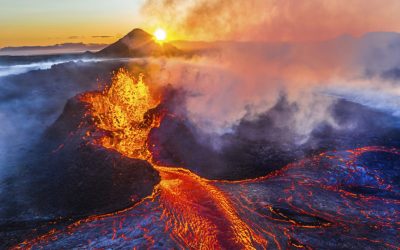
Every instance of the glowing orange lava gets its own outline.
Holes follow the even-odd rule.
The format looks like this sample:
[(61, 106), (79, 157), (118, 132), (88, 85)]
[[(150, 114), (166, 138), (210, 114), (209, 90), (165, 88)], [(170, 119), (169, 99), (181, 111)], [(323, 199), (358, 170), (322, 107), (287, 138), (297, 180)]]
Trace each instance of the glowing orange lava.
[[(179, 168), (159, 167), (155, 168), (159, 171), (162, 179), (159, 185), (161, 203), (163, 207), (164, 213), (169, 219), (168, 225), (173, 226), (173, 236), (176, 240), (178, 244), (193, 249), (254, 249), (267, 246), (267, 241), (258, 235), (240, 218), (235, 209), (224, 193), (214, 186), (207, 180), (200, 177), (185, 169)], [(207, 213), (201, 212), (204, 207), (208, 209)]]
[(120, 69), (114, 77), (111, 86), (102, 92), (90, 92), (83, 95), (82, 100), (90, 104), (91, 108), (91, 115), (94, 117), (97, 127), (106, 133), (100, 139), (99, 143), (106, 148), (116, 150), (122, 154), (132, 158), (149, 159), (150, 155), (145, 144), (149, 133), (152, 128), (157, 125), (157, 120), (148, 114), (149, 110), (156, 107), (159, 103), (150, 93), (148, 86), (143, 81), (143, 75), (139, 75), (139, 79), (136, 79), (124, 69)]

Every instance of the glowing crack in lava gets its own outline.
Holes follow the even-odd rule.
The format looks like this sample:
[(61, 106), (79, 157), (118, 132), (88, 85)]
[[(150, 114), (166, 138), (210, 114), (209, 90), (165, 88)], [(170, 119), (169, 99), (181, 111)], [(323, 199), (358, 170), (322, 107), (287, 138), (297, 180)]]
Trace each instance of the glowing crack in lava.
[[(395, 178), (380, 171), (382, 167), (391, 167), (378, 162), (391, 162), (396, 157), (400, 157), (400, 150), (381, 147), (365, 147), (353, 150), (324, 153), (289, 165), (282, 169), (260, 178), (240, 181), (213, 181), (202, 178), (185, 169), (158, 166), (154, 164), (161, 177), (161, 181), (154, 190), (153, 194), (131, 208), (109, 214), (91, 217), (76, 222), (61, 230), (55, 230), (35, 239), (21, 243), (15, 248), (34, 248), (55, 249), (69, 247), (74, 248), (105, 249), (115, 246), (122, 249), (268, 249), (324, 249), (337, 247), (343, 249), (397, 249), (400, 245), (398, 235), (400, 228), (400, 187)], [(157, 100), (150, 95), (150, 91), (141, 79), (136, 80), (125, 71), (120, 69), (112, 86), (101, 93), (87, 93), (82, 99), (91, 104), (91, 111), (99, 129), (106, 133), (97, 142), (107, 148), (116, 150), (129, 157), (152, 159), (145, 146), (150, 129), (158, 125), (158, 119), (148, 117), (148, 112), (158, 104)], [(363, 157), (372, 157), (375, 163), (372, 167), (364, 162)]]

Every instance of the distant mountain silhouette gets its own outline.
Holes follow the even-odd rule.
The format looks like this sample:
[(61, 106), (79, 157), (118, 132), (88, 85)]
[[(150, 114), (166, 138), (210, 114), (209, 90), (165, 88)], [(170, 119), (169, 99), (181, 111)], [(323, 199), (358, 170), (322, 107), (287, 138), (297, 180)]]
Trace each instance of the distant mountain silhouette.
[(95, 44), (73, 43), (62, 43), (64, 44), (59, 44), (44, 46), (27, 46), (11, 47), (13, 46), (8, 47), (0, 48), (0, 56), (7, 55), (39, 55), (54, 54), (77, 53), (88, 51), (98, 51), (106, 47), (108, 44)]
[(155, 41), (153, 36), (146, 32), (140, 29), (136, 28), (130, 32), (125, 36), (116, 42), (112, 44), (100, 51), (94, 54), (101, 56), (133, 57), (158, 56), (166, 55), (167, 56), (173, 56), (181, 54), (181, 51), (174, 46), (168, 43), (164, 43), (160, 44)]

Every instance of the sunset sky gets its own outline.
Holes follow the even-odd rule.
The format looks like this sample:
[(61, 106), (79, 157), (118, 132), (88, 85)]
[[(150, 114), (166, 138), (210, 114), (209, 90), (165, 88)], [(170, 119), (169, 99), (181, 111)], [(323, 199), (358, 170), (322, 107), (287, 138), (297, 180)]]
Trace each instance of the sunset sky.
[(65, 1), (47, 0), (0, 0), (0, 46), (43, 45), (71, 42), (98, 43), (111, 43), (124, 35), (134, 28), (139, 27), (153, 33), (156, 28), (161, 27), (167, 29), (169, 39), (204, 40), (243, 40), (282, 41), (286, 42), (295, 41), (308, 41), (330, 39), (345, 34), (359, 36), (365, 33), (375, 31), (400, 31), (400, 0), (310, 0), (306, 1), (284, 0), (277, 1), (273, 0), (199, 0), (195, 1), (181, 0), (72, 0)]
[(44, 45), (68, 42), (103, 43), (109, 43), (133, 29), (138, 21), (138, 11), (143, 1), (141, 0), (114, 0), (110, 1), (88, 0), (70, 0), (66, 1), (44, 0), (0, 0), (0, 47), (9, 46), (32, 45)]

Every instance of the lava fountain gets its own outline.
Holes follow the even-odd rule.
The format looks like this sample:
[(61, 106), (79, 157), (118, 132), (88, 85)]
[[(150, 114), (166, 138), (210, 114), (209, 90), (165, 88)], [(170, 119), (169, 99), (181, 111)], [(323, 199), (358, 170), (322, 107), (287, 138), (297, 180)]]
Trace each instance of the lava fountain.
[(120, 69), (114, 77), (111, 85), (102, 92), (90, 92), (83, 95), (81, 100), (90, 104), (91, 108), (90, 112), (95, 121), (97, 128), (103, 132), (103, 135), (97, 142), (106, 148), (115, 150), (128, 157), (146, 160), (151, 158), (146, 146), (147, 138), (150, 130), (158, 124), (158, 120), (151, 114), (151, 109), (155, 108), (160, 102), (151, 95), (148, 86), (144, 83), (142, 73), (137, 79), (124, 69)]

